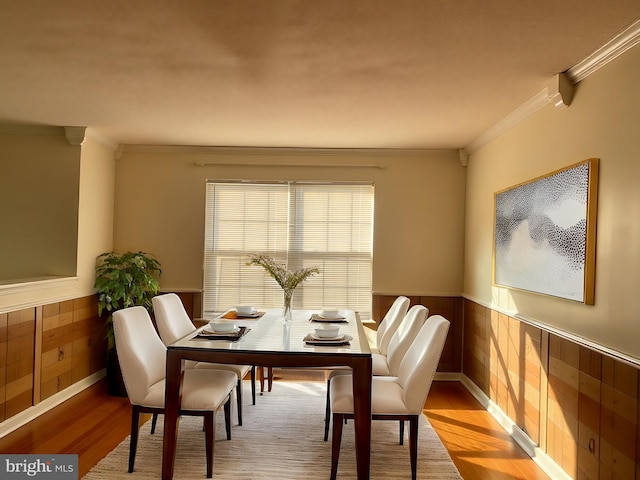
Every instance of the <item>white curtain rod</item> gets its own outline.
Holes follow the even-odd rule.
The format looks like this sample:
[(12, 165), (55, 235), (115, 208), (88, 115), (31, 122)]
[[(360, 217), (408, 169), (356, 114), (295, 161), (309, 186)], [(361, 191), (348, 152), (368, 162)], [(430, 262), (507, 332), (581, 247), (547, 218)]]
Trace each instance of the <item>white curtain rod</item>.
[(385, 169), (387, 165), (381, 164), (341, 164), (337, 163), (321, 164), (316, 163), (312, 164), (300, 163), (301, 164), (279, 163), (268, 163), (246, 162), (194, 162), (194, 165), (199, 167), (210, 166), (229, 166), (252, 167), (305, 167), (328, 168), (368, 168)]

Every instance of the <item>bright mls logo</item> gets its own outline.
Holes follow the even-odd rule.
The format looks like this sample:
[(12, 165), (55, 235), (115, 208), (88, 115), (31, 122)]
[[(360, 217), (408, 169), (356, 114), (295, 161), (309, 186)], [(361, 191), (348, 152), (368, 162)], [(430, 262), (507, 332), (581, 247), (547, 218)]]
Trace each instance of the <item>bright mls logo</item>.
[(38, 479), (57, 480), (78, 480), (78, 455), (29, 455), (11, 454), (9, 455), (0, 455), (0, 478), (4, 480)]

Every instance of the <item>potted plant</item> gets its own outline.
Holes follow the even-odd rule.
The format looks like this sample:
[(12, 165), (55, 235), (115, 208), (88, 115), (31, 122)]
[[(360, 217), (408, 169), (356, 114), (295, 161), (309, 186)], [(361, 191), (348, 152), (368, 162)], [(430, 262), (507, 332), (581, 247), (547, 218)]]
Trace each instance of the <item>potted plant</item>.
[(135, 252), (129, 252), (122, 253), (109, 252), (99, 255), (96, 260), (96, 276), (95, 285), (98, 295), (98, 316), (109, 313), (105, 321), (107, 345), (107, 372), (110, 394), (126, 396), (121, 380), (115, 347), (115, 340), (113, 330), (112, 317), (113, 311), (133, 306), (144, 306), (150, 313), (152, 309), (152, 298), (159, 292), (159, 279), (162, 273), (160, 262), (152, 256), (141, 251)]

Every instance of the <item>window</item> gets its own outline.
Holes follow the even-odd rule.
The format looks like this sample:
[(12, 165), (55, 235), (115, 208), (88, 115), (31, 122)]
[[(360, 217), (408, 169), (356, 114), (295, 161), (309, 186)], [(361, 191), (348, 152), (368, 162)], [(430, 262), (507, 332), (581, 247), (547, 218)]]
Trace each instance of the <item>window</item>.
[(206, 191), (205, 251), (204, 260), (204, 309), (206, 314), (219, 312), (238, 304), (250, 304), (265, 308), (281, 308), (283, 301), (281, 288), (259, 267), (245, 265), (250, 253), (260, 253), (272, 256), (292, 269), (303, 267), (319, 266), (321, 273), (309, 278), (295, 292), (293, 302), (294, 308), (317, 309), (325, 307), (337, 307), (358, 310), (365, 318), (371, 314), (373, 216), (374, 190), (372, 185), (354, 184), (277, 183), (209, 182)]

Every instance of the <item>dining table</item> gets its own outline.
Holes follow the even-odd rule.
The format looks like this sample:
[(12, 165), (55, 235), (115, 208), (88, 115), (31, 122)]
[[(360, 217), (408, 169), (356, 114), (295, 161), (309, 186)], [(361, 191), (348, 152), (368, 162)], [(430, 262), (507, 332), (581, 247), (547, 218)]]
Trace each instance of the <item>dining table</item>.
[[(224, 312), (211, 320), (233, 317), (237, 327), (244, 327), (242, 336), (237, 339), (220, 339), (214, 336), (203, 335), (209, 327), (205, 324), (188, 335), (167, 346), (165, 405), (162, 468), (162, 480), (173, 479), (176, 448), (179, 427), (182, 380), (185, 360), (204, 362), (262, 366), (267, 367), (348, 367), (352, 369), (354, 405), (354, 418), (357, 476), (358, 480), (370, 479), (372, 355), (359, 314), (352, 310), (339, 310), (337, 319), (327, 319), (320, 316), (320, 310), (294, 310), (291, 321), (284, 321), (281, 309), (266, 309), (254, 317), (244, 318)], [(344, 344), (310, 345), (305, 340), (315, 327), (324, 323), (340, 325), (340, 331), (348, 342)], [(265, 437), (269, 436), (269, 432), (265, 431)]]

